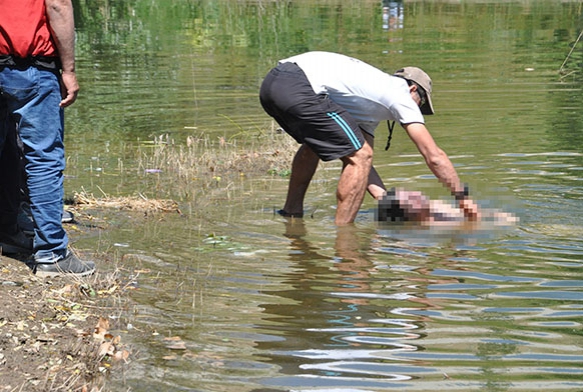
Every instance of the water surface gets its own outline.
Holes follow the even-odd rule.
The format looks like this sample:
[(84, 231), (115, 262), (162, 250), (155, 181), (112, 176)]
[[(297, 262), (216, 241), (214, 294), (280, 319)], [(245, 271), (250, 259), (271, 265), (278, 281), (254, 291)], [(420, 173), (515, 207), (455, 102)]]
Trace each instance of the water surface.
[[(579, 391), (583, 389), (582, 344), (583, 301), (582, 180), (583, 167), (581, 43), (575, 44), (581, 28), (581, 3), (544, 1), (501, 2), (253, 1), (153, 1), (78, 2), (77, 7), (79, 70), (83, 94), (67, 114), (68, 194), (83, 189), (90, 193), (174, 198), (171, 179), (159, 172), (155, 188), (134, 165), (153, 138), (163, 134), (182, 144), (190, 134), (245, 143), (259, 142), (273, 126), (256, 98), (261, 80), (278, 59), (307, 50), (332, 50), (358, 57), (389, 72), (408, 64), (422, 67), (434, 78), (436, 115), (426, 121), (439, 145), (448, 153), (474, 194), (485, 206), (513, 211), (521, 218), (518, 225), (503, 228), (490, 226), (435, 228), (415, 226), (378, 226), (373, 219), (373, 201), (367, 198), (354, 227), (338, 230), (333, 224), (338, 163), (323, 164), (306, 197), (306, 219), (289, 221), (272, 213), (283, 204), (288, 179), (267, 174), (233, 182), (229, 190), (209, 201), (181, 199), (184, 215), (162, 214), (137, 225), (124, 213), (104, 212), (114, 229), (77, 240), (76, 246), (114, 254), (139, 288), (131, 292), (131, 313), (117, 320), (121, 332), (133, 328), (122, 338), (133, 347), (133, 358), (123, 373), (112, 376), (111, 390), (210, 391), (469, 391)], [(404, 133), (396, 130), (390, 152), (383, 151), (387, 126), (379, 125), (374, 164), (388, 185), (423, 190), (433, 197), (447, 199), (447, 194), (437, 183)], [(165, 338), (180, 339), (186, 349), (176, 351)]]

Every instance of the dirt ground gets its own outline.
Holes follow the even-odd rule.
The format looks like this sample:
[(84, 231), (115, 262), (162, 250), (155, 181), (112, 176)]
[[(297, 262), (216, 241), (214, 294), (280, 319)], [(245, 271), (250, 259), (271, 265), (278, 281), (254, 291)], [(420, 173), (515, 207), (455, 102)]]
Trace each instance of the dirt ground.
[[(108, 373), (131, 360), (130, 350), (125, 347), (113, 314), (119, 315), (126, 289), (115, 272), (98, 271), (90, 277), (80, 278), (67, 277), (41, 278), (34, 275), (22, 260), (0, 256), (0, 391), (104, 391)], [(105, 264), (108, 260), (100, 260), (108, 256), (101, 256), (97, 263)], [(95, 255), (79, 255), (86, 256), (96, 259)]]

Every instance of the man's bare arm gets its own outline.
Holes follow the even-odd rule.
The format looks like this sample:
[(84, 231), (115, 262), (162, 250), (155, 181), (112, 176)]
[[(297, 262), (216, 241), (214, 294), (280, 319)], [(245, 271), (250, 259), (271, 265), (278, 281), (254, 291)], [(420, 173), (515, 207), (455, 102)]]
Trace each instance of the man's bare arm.
[[(386, 192), (386, 188), (381, 178), (375, 168), (372, 165), (369, 175), (367, 190), (371, 196), (379, 201)], [(370, 146), (374, 149), (374, 137), (367, 133), (363, 132), (365, 139)]]
[[(442, 149), (438, 147), (425, 125), (420, 123), (412, 123), (410, 124), (404, 124), (403, 127), (424, 158), (428, 167), (437, 178), (443, 184), (455, 195), (464, 195), (464, 186), (461, 182), (457, 173), (452, 163), (447, 155)], [(460, 208), (464, 210), (464, 215), (470, 219), (479, 219), (479, 210), (477, 205), (469, 198), (464, 197), (459, 199)]]
[(70, 105), (76, 100), (79, 89), (75, 71), (75, 38), (74, 17), (73, 8), (71, 0), (45, 0), (46, 12), (53, 39), (57, 49), (62, 66), (62, 77), (61, 94), (63, 98), (60, 104), (62, 108)]

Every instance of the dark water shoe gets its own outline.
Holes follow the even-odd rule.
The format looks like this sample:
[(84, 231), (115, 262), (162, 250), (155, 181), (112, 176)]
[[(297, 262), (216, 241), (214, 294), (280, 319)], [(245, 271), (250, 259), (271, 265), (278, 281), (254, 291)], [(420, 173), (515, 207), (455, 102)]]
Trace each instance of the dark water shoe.
[(286, 211), (282, 209), (278, 210), (275, 212), (281, 216), (286, 217), (299, 218), (303, 218), (303, 213), (289, 213)]

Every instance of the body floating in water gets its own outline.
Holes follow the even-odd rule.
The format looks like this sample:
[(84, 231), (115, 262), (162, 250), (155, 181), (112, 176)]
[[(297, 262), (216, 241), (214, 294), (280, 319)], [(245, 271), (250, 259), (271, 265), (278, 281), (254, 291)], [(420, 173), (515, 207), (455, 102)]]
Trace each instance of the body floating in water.
[[(376, 220), (382, 222), (408, 222), (427, 223), (450, 222), (463, 222), (467, 220), (463, 210), (453, 205), (441, 200), (432, 200), (426, 195), (419, 191), (408, 191), (401, 188), (391, 188), (378, 202), (378, 206), (375, 216)], [(512, 214), (495, 209), (487, 209), (483, 208), (481, 212), (480, 220), (490, 222), (504, 224), (513, 224), (518, 222), (518, 217)]]

